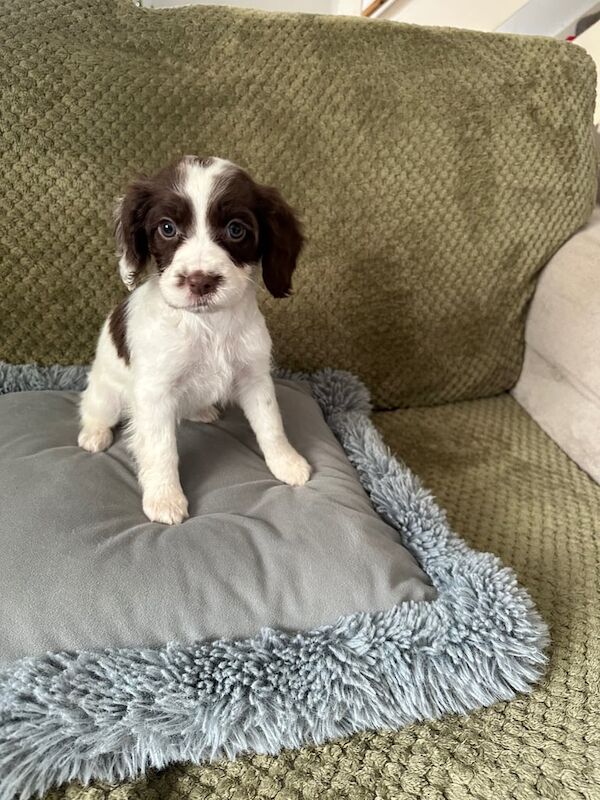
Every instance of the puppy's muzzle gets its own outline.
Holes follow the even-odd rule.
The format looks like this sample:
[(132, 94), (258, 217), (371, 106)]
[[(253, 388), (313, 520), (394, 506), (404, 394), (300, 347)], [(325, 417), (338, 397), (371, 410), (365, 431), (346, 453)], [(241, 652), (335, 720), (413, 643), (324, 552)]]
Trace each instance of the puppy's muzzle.
[(202, 271), (196, 271), (187, 276), (186, 282), (191, 293), (198, 297), (205, 297), (215, 292), (222, 281), (221, 275), (208, 274)]

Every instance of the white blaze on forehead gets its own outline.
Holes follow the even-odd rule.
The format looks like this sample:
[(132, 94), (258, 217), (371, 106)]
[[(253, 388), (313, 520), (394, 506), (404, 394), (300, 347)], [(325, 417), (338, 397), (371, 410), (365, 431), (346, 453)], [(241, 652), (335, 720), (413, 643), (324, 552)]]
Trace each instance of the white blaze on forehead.
[(193, 212), (193, 227), (192, 237), (200, 242), (210, 239), (208, 227), (208, 210), (215, 185), (223, 175), (233, 166), (231, 162), (220, 158), (212, 158), (207, 165), (203, 165), (201, 161), (189, 159), (183, 161), (181, 190), (190, 200)]

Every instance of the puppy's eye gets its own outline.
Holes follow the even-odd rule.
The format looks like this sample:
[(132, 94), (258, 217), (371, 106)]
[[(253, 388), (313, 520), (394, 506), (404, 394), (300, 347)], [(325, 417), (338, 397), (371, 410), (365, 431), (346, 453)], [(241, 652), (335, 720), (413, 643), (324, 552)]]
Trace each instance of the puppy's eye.
[(238, 220), (233, 219), (229, 222), (226, 227), (226, 232), (229, 239), (233, 241), (240, 241), (244, 239), (247, 232), (245, 226)]
[(165, 238), (169, 239), (174, 237), (177, 233), (177, 229), (175, 224), (171, 220), (165, 219), (159, 223), (159, 231), (161, 235)]

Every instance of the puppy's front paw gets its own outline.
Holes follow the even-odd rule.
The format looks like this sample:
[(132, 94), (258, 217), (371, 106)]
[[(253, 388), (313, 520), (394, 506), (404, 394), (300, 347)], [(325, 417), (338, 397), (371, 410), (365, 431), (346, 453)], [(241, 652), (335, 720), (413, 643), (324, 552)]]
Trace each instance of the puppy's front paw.
[(270, 456), (267, 460), (267, 465), (274, 476), (279, 480), (289, 485), (298, 486), (304, 485), (309, 479), (311, 472), (311, 467), (305, 459), (290, 446), (280, 453)]
[(109, 428), (105, 428), (85, 426), (81, 430), (78, 437), (78, 445), (89, 452), (95, 453), (105, 450), (111, 445), (113, 438), (112, 430)]
[(188, 418), (189, 420), (194, 422), (211, 423), (215, 421), (219, 418), (219, 410), (213, 405), (200, 409), (200, 410)]
[(143, 498), (143, 508), (144, 512), (150, 521), (168, 524), (178, 524), (188, 517), (188, 501), (180, 488), (176, 487), (162, 489), (156, 492), (145, 492)]

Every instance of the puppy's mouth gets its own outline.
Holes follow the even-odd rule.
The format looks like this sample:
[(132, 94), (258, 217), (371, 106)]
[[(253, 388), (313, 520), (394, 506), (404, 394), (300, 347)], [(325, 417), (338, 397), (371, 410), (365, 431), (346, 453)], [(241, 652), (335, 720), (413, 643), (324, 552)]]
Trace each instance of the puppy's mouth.
[(169, 302), (165, 297), (165, 301), (168, 306), (179, 311), (187, 311), (193, 313), (201, 313), (216, 309), (220, 306), (214, 297), (195, 297), (194, 298), (180, 303)]
[(192, 312), (200, 312), (212, 309), (218, 306), (218, 299), (214, 293), (206, 296), (192, 296), (185, 307), (188, 310)]
[(215, 303), (211, 302), (208, 300), (197, 300), (185, 307), (189, 311), (193, 313), (200, 313), (211, 309), (215, 307)]

